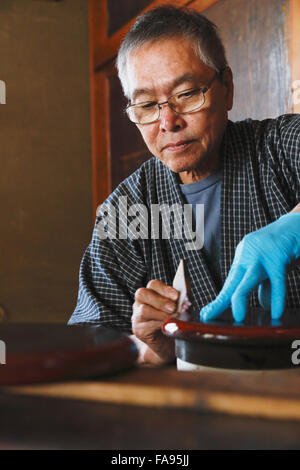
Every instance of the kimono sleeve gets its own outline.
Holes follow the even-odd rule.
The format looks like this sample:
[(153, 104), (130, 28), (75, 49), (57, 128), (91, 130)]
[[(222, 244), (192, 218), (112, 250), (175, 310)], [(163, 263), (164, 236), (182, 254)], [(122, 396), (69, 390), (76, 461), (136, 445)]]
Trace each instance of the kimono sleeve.
[(78, 301), (76, 307), (68, 323), (72, 324), (79, 323), (92, 323), (115, 328), (127, 332), (131, 333), (131, 317), (135, 291), (140, 287), (145, 285), (146, 269), (143, 254), (137, 240), (114, 238), (110, 236), (106, 238), (99, 237), (99, 225), (101, 221), (101, 216), (97, 216), (91, 242), (85, 252), (80, 265)]
[(300, 114), (288, 114), (279, 117), (276, 121), (276, 125), (273, 134), (276, 143), (278, 159), (277, 165), (281, 168), (282, 173), (286, 183), (286, 188), (289, 192), (292, 205), (297, 205), (300, 201)]

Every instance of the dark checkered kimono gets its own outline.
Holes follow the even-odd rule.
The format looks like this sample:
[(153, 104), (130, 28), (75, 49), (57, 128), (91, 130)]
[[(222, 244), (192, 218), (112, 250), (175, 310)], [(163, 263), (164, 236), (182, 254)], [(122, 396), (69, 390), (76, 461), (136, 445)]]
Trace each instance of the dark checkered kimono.
[[(234, 123), (229, 120), (222, 144), (221, 157), (223, 176), (221, 204), (221, 225), (222, 235), (221, 258), (221, 275), (224, 282), (232, 262), (237, 244), (246, 234), (270, 223), (291, 210), (300, 200), (300, 115), (285, 115), (275, 119), (269, 119), (262, 121), (247, 120)], [(151, 239), (150, 234), (148, 239), (115, 239), (100, 240), (95, 227), (92, 239), (83, 257), (80, 268), (80, 285), (77, 305), (69, 323), (97, 323), (131, 332), (131, 317), (135, 291), (152, 279), (159, 279), (170, 286), (180, 259), (184, 259), (188, 277), (190, 281), (194, 311), (199, 312), (202, 306), (213, 300), (220, 289), (209, 270), (203, 250), (186, 250), (186, 239)], [(119, 185), (106, 201), (118, 208), (118, 196), (127, 196), (128, 207), (132, 204), (163, 204), (186, 203), (180, 190), (178, 175), (172, 172), (155, 157), (147, 161), (133, 174)], [(287, 277), (287, 306), (292, 307), (300, 306), (300, 267), (293, 270)], [(258, 305), (257, 295), (253, 294), (249, 304), (253, 306)], [(102, 216), (105, 202), (98, 211), (97, 224)]]

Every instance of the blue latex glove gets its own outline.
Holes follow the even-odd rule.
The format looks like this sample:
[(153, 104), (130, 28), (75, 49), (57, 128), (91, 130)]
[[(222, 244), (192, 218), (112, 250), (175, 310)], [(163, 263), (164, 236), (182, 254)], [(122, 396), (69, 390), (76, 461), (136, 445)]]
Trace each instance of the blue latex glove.
[(243, 321), (246, 314), (248, 299), (253, 289), (259, 286), (259, 301), (263, 308), (267, 309), (271, 308), (271, 319), (279, 319), (283, 313), (285, 301), (285, 276), (287, 266), (294, 260), (300, 257), (300, 213), (290, 213), (281, 217), (276, 221), (254, 232), (247, 234), (237, 246), (234, 259), (227, 278), (222, 289), (214, 301), (202, 308), (200, 315), (201, 321), (207, 321), (217, 317), (231, 305), (234, 319), (238, 322)]

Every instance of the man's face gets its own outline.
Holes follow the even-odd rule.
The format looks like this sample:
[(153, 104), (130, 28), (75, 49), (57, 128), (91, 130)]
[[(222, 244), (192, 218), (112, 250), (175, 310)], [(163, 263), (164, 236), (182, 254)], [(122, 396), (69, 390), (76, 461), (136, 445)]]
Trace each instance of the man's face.
[[(227, 121), (227, 112), (232, 106), (232, 98), (233, 90), (231, 69), (227, 68), (223, 81), (215, 80), (205, 95), (205, 103), (198, 111), (187, 114), (177, 114), (166, 104), (162, 107), (159, 121), (144, 125), (137, 125), (150, 152), (157, 157), (174, 172), (191, 172), (200, 175), (200, 179), (209, 173), (212, 167), (216, 167), (220, 145)], [(127, 67), (130, 96), (132, 104), (148, 101), (166, 101), (172, 94), (197, 86), (204, 87), (215, 77), (215, 71), (203, 63), (195, 52), (189, 40), (181, 37), (173, 37), (145, 44), (139, 49), (131, 53)]]

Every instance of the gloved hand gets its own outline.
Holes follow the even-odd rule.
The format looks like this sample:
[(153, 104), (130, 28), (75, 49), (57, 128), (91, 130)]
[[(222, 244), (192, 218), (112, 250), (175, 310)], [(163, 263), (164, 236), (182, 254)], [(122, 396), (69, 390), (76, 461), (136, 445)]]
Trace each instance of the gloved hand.
[(253, 289), (259, 286), (259, 300), (263, 308), (267, 309), (271, 306), (271, 319), (279, 319), (283, 313), (285, 301), (285, 275), (287, 266), (294, 260), (300, 257), (300, 213), (289, 213), (281, 217), (276, 221), (256, 231), (247, 234), (237, 246), (233, 262), (226, 280), (222, 289), (214, 301), (202, 308), (200, 315), (201, 321), (208, 321), (218, 316), (231, 305), (235, 321), (240, 322), (244, 320), (246, 313), (248, 299)]

